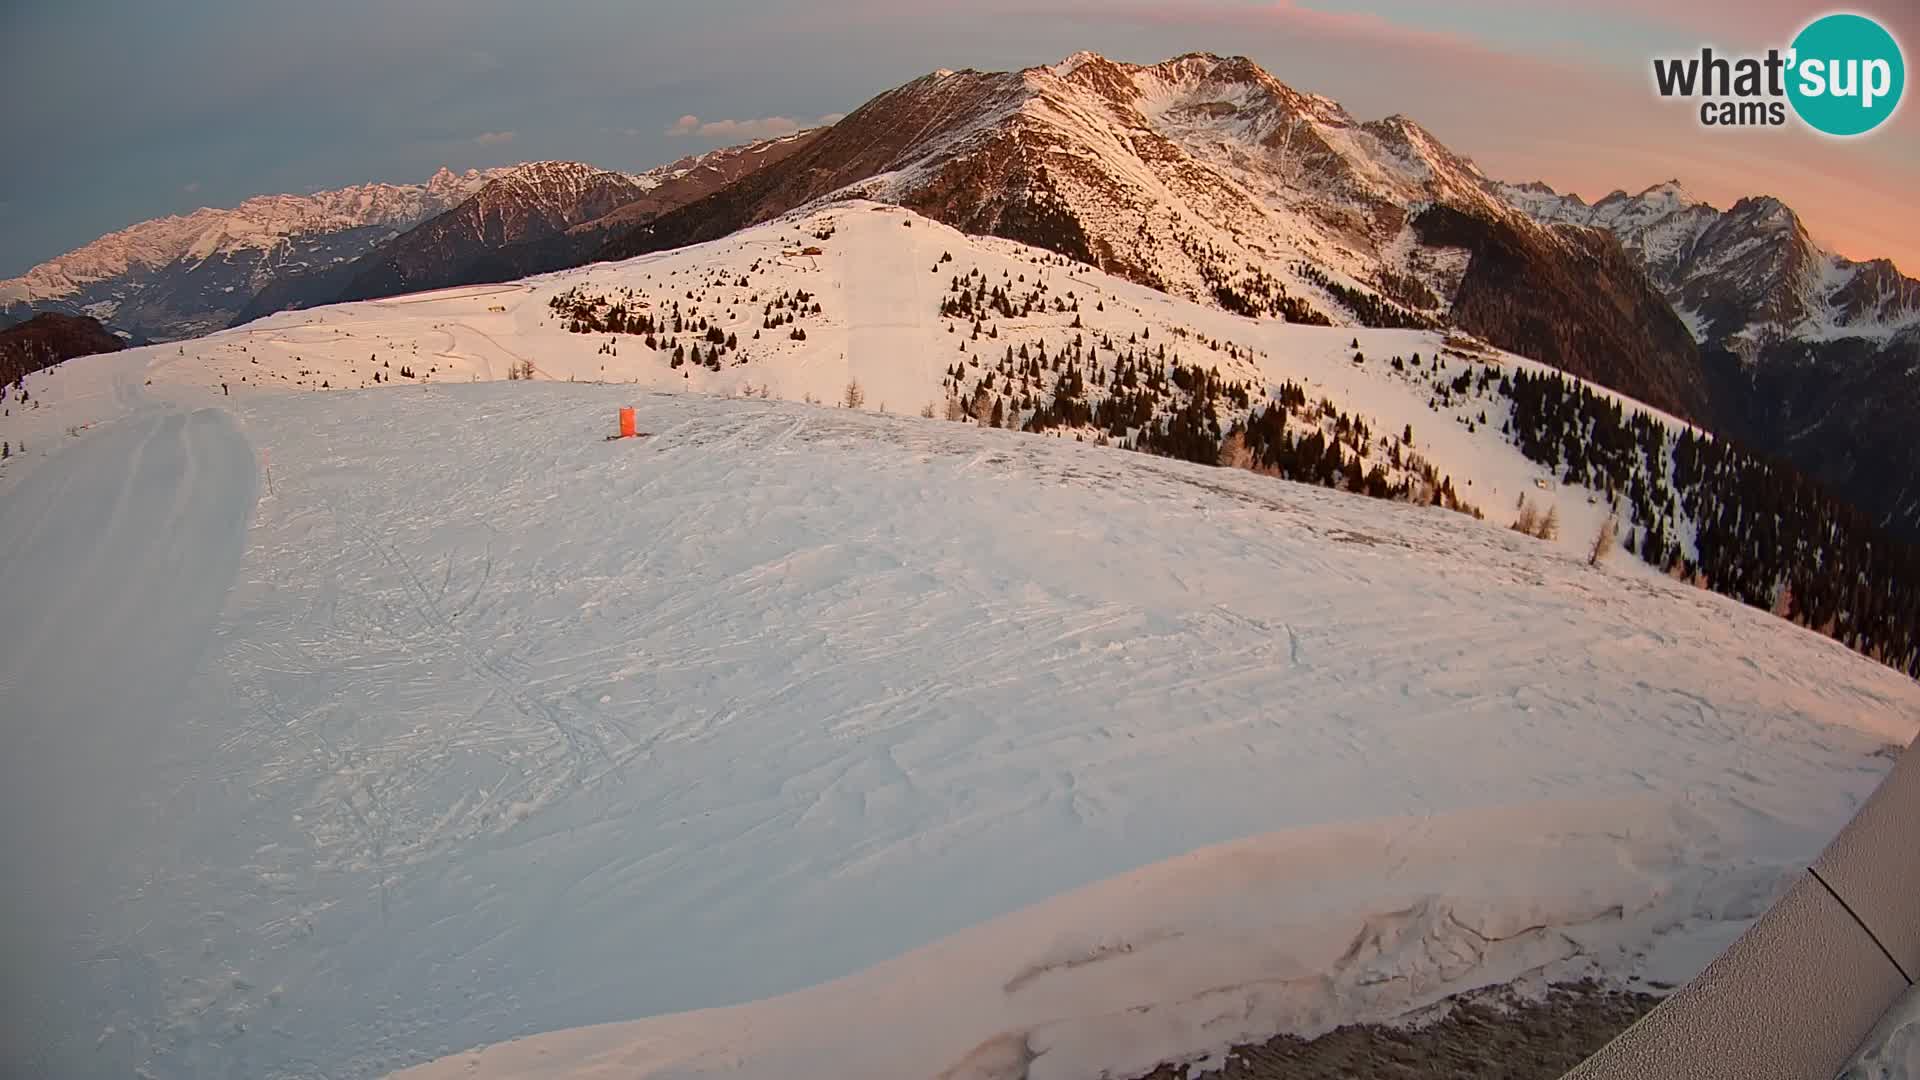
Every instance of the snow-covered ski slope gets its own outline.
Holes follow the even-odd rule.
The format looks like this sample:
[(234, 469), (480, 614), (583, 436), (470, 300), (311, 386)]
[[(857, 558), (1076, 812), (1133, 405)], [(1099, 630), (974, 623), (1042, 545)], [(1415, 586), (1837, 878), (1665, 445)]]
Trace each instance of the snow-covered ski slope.
[[(747, 393), (838, 403), (850, 379), (861, 383), (867, 410), (914, 414), (930, 404), (944, 416), (943, 378), (951, 364), (994, 363), (1010, 349), (1044, 344), (1051, 356), (1082, 338), (1109, 372), (1122, 350), (1211, 368), (1263, 390), (1286, 379), (1368, 421), (1377, 435), (1395, 438), (1411, 425), (1414, 450), (1452, 478), (1462, 498), (1499, 524), (1511, 521), (1519, 497), (1557, 505), (1565, 523), (1559, 542), (1570, 552), (1584, 547), (1607, 512), (1585, 489), (1562, 487), (1551, 471), (1529, 462), (1497, 435), (1508, 405), (1469, 397), (1432, 410), (1430, 380), (1390, 369), (1390, 357), (1445, 357), (1449, 376), (1471, 362), (1538, 370), (1539, 364), (1473, 344), (1451, 351), (1440, 332), (1313, 327), (1252, 320), (1172, 297), (1013, 242), (964, 234), (893, 206), (860, 201), (825, 205), (712, 243), (500, 285), (475, 286), (281, 314), (221, 334), (168, 346), (173, 360), (157, 378), (216, 392), (223, 381), (242, 398), (267, 390), (373, 387), (374, 381), (450, 383), (505, 378), (516, 362), (532, 362), (536, 381), (606, 381), (723, 395)], [(637, 334), (572, 334), (551, 301), (566, 294), (617, 301), (665, 321), (677, 303), (688, 329), (658, 334), (653, 350)], [(1018, 297), (1046, 288), (1032, 313), (985, 320), (993, 338), (971, 339), (969, 320), (940, 315), (954, 278), (970, 272)], [(735, 337), (717, 371), (691, 362), (673, 367), (667, 342), (709, 350), (694, 324), (701, 317)], [(770, 303), (804, 293), (822, 310), (771, 330), (764, 327)], [(1051, 310), (1071, 296), (1078, 311)], [(969, 390), (985, 368), (968, 368)]]
[[(31, 446), (0, 469), (0, 706), (13, 746), (0, 768), (7, 856), (5, 1069), (52, 1075), (372, 1076), (437, 1057), (444, 1075), (1121, 1076), (1252, 1037), (1393, 1016), (1470, 985), (1587, 973), (1656, 986), (1691, 976), (1852, 813), (1920, 722), (1920, 687), (1824, 638), (1617, 560), (1605, 566), (1472, 518), (1048, 437), (783, 401), (653, 391), (774, 383), (776, 394), (833, 396), (851, 373), (898, 413), (937, 393), (947, 333), (936, 314), (884, 314), (937, 299), (954, 260), (1023, 257), (861, 207), (819, 245), (862, 239), (861, 214), (913, 245), (899, 268), (818, 257), (808, 338), (721, 372), (681, 369), (541, 320), (578, 277), (671, 273), (728, 245), (508, 287), (302, 313), (196, 342), (74, 361), (28, 380), (38, 407), (14, 405), (3, 436)], [(1259, 327), (1223, 316), (1217, 335), (1265, 350), (1275, 373), (1347, 390), (1453, 470), (1509, 492), (1532, 480), (1516, 453), (1429, 412), (1412, 387), (1345, 358), (1353, 333)], [(1091, 276), (1111, 312), (1168, 335), (1191, 311)], [(307, 394), (301, 386), (366, 373), (369, 353), (433, 373), (426, 384)], [(558, 381), (468, 383), (526, 358)], [(649, 439), (604, 442), (626, 403)], [(598, 366), (651, 385), (591, 385)]]

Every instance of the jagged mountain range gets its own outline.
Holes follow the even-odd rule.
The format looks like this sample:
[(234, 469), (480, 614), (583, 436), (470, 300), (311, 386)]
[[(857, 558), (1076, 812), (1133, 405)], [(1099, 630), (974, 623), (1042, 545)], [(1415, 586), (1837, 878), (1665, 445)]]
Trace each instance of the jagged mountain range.
[(168, 340), (223, 328), (257, 292), (275, 280), (352, 260), (383, 241), (467, 199), (501, 171), (454, 173), (444, 168), (423, 184), (373, 183), (307, 195), (268, 195), (251, 198), (230, 209), (202, 208), (191, 213), (148, 220), (107, 235), (0, 284), (0, 309), (18, 318), (40, 311), (90, 315), (136, 338)]
[(278, 310), (427, 290), (461, 282), (461, 272), (472, 258), (533, 238), (554, 235), (586, 219), (605, 214), (638, 198), (653, 186), (651, 178), (620, 173), (577, 162), (543, 161), (519, 165), (494, 176), (467, 198), (407, 230), (384, 239), (355, 258), (279, 278), (260, 290), (239, 312), (234, 322), (244, 322)]
[(690, 156), (640, 174), (619, 173), (576, 162), (537, 162), (518, 166), (495, 178), (462, 203), (378, 245), (352, 261), (275, 281), (256, 295), (233, 321), (242, 323), (280, 310), (468, 284), (503, 281), (582, 264), (612, 236), (728, 185), (746, 173), (782, 159), (814, 137), (810, 131)]
[(1502, 196), (1540, 221), (1604, 228), (1646, 266), (1649, 275), (1704, 344), (1750, 354), (1782, 339), (1821, 340), (1850, 337), (1884, 340), (1920, 324), (1920, 282), (1902, 275), (1888, 259), (1853, 261), (1818, 248), (1796, 213), (1775, 197), (1747, 197), (1722, 211), (1693, 196), (1675, 179), (1633, 195), (1618, 190), (1589, 206), (1577, 196), (1558, 194), (1545, 184), (1495, 185)]
[[(1192, 54), (1144, 66), (1082, 52), (1059, 63), (1010, 72), (939, 71), (879, 95), (830, 127), (702, 155), (634, 176), (563, 161), (462, 176), (443, 173), (411, 196), (360, 197), (364, 214), (260, 213), (292, 196), (243, 203), (244, 225), (164, 219), (115, 234), (0, 286), (15, 315), (39, 305), (91, 311), (130, 331), (164, 338), (293, 307), (522, 276), (708, 240), (815, 203), (858, 196), (903, 205), (966, 231), (1033, 243), (1162, 290), (1250, 315), (1349, 326), (1456, 326), (1792, 460), (1896, 530), (1920, 536), (1920, 461), (1890, 438), (1920, 392), (1920, 286), (1883, 260), (1852, 262), (1819, 250), (1789, 207), (1761, 196), (1720, 211), (1671, 183), (1588, 203), (1539, 184), (1499, 183), (1406, 116), (1360, 122), (1332, 99), (1291, 89), (1247, 58)], [(415, 192), (376, 185), (312, 197), (330, 206), (357, 205), (351, 191)], [(190, 242), (146, 240), (191, 232)]]
[(1913, 417), (1920, 414), (1920, 281), (1903, 276), (1889, 260), (1852, 261), (1817, 247), (1796, 212), (1774, 197), (1749, 197), (1722, 211), (1694, 197), (1676, 180), (1631, 195), (1618, 190), (1591, 205), (1539, 183), (1499, 187), (1503, 196), (1541, 221), (1606, 230), (1635, 258), (1696, 335), (1711, 392), (1714, 430), (1793, 462), (1831, 490), (1866, 510), (1885, 526), (1910, 538), (1920, 538), (1920, 450), (1908, 436)]
[(538, 162), (457, 174), (443, 168), (423, 184), (374, 183), (305, 195), (260, 195), (230, 209), (207, 208), (132, 225), (0, 283), (0, 312), (16, 321), (42, 311), (93, 316), (133, 339), (162, 341), (196, 336), (281, 309), (481, 281), (502, 280), (581, 262), (611, 234), (709, 192), (805, 143), (805, 132), (678, 160), (637, 175), (572, 162)]

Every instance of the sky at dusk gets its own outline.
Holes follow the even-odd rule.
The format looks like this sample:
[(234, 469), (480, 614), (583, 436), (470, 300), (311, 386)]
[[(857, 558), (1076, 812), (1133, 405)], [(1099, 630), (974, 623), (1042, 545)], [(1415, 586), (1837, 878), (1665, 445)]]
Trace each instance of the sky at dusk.
[[(1688, 104), (1658, 100), (1651, 87), (1652, 56), (1784, 47), (1798, 28), (1831, 6), (1775, 0), (1459, 0), (989, 0), (966, 4), (903, 0), (704, 0), (697, 4), (559, 0), (192, 0), (13, 0), (0, 6), (0, 94), (8, 104), (9, 162), (0, 173), (0, 277), (138, 220), (271, 192), (302, 192), (376, 180), (421, 181), (434, 171), (560, 157), (637, 170), (710, 148), (811, 124), (935, 68), (1007, 69), (1054, 61), (1082, 48), (1144, 63), (1195, 50), (1248, 55), (1290, 86), (1334, 96), (1361, 120), (1404, 112), (1501, 179), (1541, 179), (1589, 198), (1677, 178), (1698, 196), (1723, 207), (1745, 194), (1775, 194), (1799, 211), (1817, 241), (1850, 257), (1892, 256), (1908, 274), (1920, 273), (1920, 110), (1910, 101), (1871, 137), (1831, 141), (1802, 129), (1703, 130)], [(1865, 0), (1845, 8), (1876, 17), (1901, 40), (1911, 66), (1920, 36), (1920, 6), (1909, 0)]]

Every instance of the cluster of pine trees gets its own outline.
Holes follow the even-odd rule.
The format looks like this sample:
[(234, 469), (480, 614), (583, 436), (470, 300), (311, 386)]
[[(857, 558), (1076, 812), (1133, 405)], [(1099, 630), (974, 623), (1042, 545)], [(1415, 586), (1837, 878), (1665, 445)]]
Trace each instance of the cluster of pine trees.
[(943, 300), (939, 311), (947, 318), (973, 320), (977, 325), (996, 316), (1006, 319), (1031, 317), (1034, 313), (1078, 313), (1078, 300), (1070, 291), (1065, 297), (1055, 296), (1049, 300), (1047, 283), (1037, 275), (1030, 286), (1024, 272), (1016, 276), (1010, 271), (1003, 271), (1003, 280), (990, 285), (984, 272), (976, 268), (950, 279), (948, 294)]
[[(1628, 415), (1618, 401), (1557, 374), (1521, 372), (1503, 380), (1501, 389), (1512, 398), (1511, 436), (1524, 454), (1574, 482), (1608, 492), (1624, 502), (1623, 546), (1654, 566), (1754, 606), (1768, 609), (1920, 678), (1920, 551), (1890, 537), (1861, 512), (1835, 499), (1790, 466), (1688, 428), (1677, 436), (1643, 409)], [(1682, 539), (1692, 529), (1692, 555)]]
[[(669, 365), (676, 370), (690, 364), (718, 372), (729, 353), (738, 358), (741, 346), (737, 333), (723, 328), (717, 315), (711, 320), (699, 310), (710, 289), (721, 288), (744, 291), (750, 288), (748, 276), (715, 276), (701, 283), (699, 294), (686, 289), (687, 308), (677, 298), (660, 307), (651, 307), (647, 295), (630, 287), (606, 295), (577, 285), (549, 299), (549, 307), (572, 333), (641, 336), (647, 349), (667, 355)], [(797, 322), (824, 313), (818, 298), (806, 290), (784, 290), (763, 300), (760, 293), (721, 299), (720, 306), (742, 302), (762, 305), (762, 325), (752, 336), (758, 340), (762, 331), (786, 328), (789, 339), (805, 341), (806, 334)], [(617, 355), (617, 346), (613, 341), (601, 345), (600, 353)], [(737, 322), (734, 310), (728, 310), (727, 320)], [(758, 261), (749, 272), (758, 272)]]
[[(940, 311), (952, 320), (971, 320), (971, 334), (959, 347), (968, 356), (948, 369), (942, 383), (949, 396), (947, 417), (1033, 432), (1094, 429), (1101, 441), (1118, 440), (1123, 446), (1212, 464), (1222, 437), (1222, 412), (1244, 411), (1251, 402), (1251, 388), (1244, 382), (1225, 379), (1217, 369), (1186, 364), (1162, 342), (1154, 344), (1150, 325), (1117, 343), (1109, 332), (1091, 340), (1079, 319), (1080, 301), (1073, 293), (1050, 296), (1042, 279), (1027, 288), (1026, 275), (1006, 275), (1007, 281), (990, 284), (978, 269), (953, 277)], [(1028, 341), (1006, 343), (1000, 356), (988, 363), (988, 348), (977, 343), (999, 338), (991, 317), (1014, 318), (1035, 314), (1074, 315), (1070, 339), (1050, 351), (1045, 334)], [(1227, 343), (1225, 348), (1237, 358), (1241, 347)], [(1208, 343), (1219, 352), (1222, 342)]]
[(10, 385), (24, 391), (24, 379), (27, 374), (56, 367), (62, 362), (57, 351), (48, 343), (28, 339), (0, 343), (0, 398), (4, 397), (5, 387)]
[(1411, 274), (1403, 274), (1383, 267), (1378, 273), (1376, 283), (1382, 296), (1407, 308), (1419, 311), (1433, 311), (1441, 309), (1445, 304), (1423, 281)]
[(1183, 231), (1176, 236), (1182, 249), (1198, 270), (1207, 294), (1225, 310), (1250, 318), (1276, 317), (1290, 323), (1330, 326), (1332, 321), (1303, 298), (1290, 295), (1283, 284), (1263, 267), (1248, 262), (1236, 273), (1228, 268), (1227, 255), (1210, 242)]
[[(797, 318), (821, 315), (822, 309), (815, 296), (804, 289), (791, 292), (784, 291), (763, 304), (763, 330), (770, 330), (794, 324)], [(804, 332), (796, 330), (789, 335), (804, 341)]]
[(611, 296), (587, 292), (582, 286), (577, 285), (549, 299), (549, 307), (563, 319), (569, 332), (584, 334), (624, 334), (644, 337), (663, 332), (652, 314), (641, 306), (643, 298), (637, 296), (630, 287)]
[[(1397, 329), (1434, 329), (1442, 324), (1436, 318), (1405, 308), (1400, 304), (1377, 295), (1356, 289), (1334, 280), (1318, 267), (1307, 262), (1296, 262), (1293, 267), (1295, 274), (1329, 292), (1340, 304), (1348, 309), (1365, 327)], [(1414, 285), (1420, 284), (1411, 278), (1399, 282), (1404, 288), (1409, 280)]]
[(1228, 462), (1278, 477), (1381, 498), (1435, 505), (1480, 517), (1480, 511), (1460, 499), (1449, 476), (1443, 475), (1411, 448), (1411, 426), (1399, 435), (1383, 436), (1377, 442), (1366, 419), (1345, 413), (1329, 398), (1310, 404), (1303, 389), (1289, 380), (1267, 406), (1251, 411), (1245, 423), (1228, 435)]
[[(972, 333), (959, 347), (966, 356), (946, 371), (947, 418), (1038, 433), (1067, 429), (1124, 448), (1211, 465), (1237, 464), (1273, 475), (1389, 498), (1435, 504), (1479, 515), (1456, 495), (1452, 482), (1410, 449), (1411, 432), (1377, 439), (1366, 421), (1325, 401), (1309, 406), (1300, 387), (1289, 384), (1270, 405), (1255, 409), (1253, 384), (1224, 376), (1218, 367), (1186, 361), (1148, 326), (1118, 341), (1110, 331), (1091, 338), (1075, 319), (1070, 340), (1050, 349), (1044, 334), (1027, 341), (1005, 343), (998, 359), (977, 342), (999, 336), (991, 318), (1079, 311), (1079, 299), (1048, 298), (1043, 281), (1023, 294), (1009, 293), (1006, 284), (1025, 285), (1025, 277), (993, 285), (977, 269), (952, 278), (940, 311), (951, 320), (972, 320)], [(1174, 328), (1172, 336), (1239, 360), (1252, 360), (1253, 349)]]

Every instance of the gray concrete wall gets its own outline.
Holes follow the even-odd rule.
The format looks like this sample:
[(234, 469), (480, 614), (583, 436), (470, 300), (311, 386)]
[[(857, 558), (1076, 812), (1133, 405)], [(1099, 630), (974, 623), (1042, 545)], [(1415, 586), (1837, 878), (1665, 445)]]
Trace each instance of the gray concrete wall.
[(1920, 739), (1916, 740), (1863, 808), (1775, 906), (1692, 981), (1567, 1076), (1569, 1080), (1688, 1077), (1697, 1080), (1827, 1080), (1843, 1070), (1884, 1015), (1908, 994), (1920, 969)]

